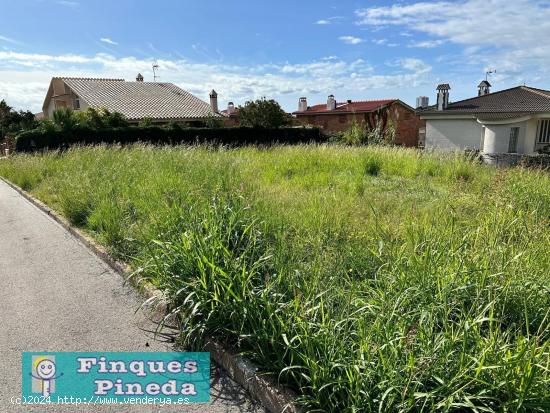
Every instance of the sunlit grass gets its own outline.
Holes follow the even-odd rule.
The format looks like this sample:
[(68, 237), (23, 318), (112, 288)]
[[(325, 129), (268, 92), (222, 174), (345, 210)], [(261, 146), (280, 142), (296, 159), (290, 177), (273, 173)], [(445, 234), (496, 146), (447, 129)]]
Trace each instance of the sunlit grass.
[(73, 223), (90, 232), (115, 255), (126, 260), (143, 276), (165, 291), (182, 319), (182, 342), (190, 347), (199, 346), (203, 336), (214, 336), (233, 345), (301, 393), (301, 402), (311, 410), (336, 412), (475, 411), (550, 411), (550, 176), (545, 172), (519, 169), (499, 170), (480, 165), (457, 155), (439, 155), (404, 149), (307, 146), (223, 150), (203, 147), (156, 148), (139, 146), (121, 149), (103, 147), (72, 149), (62, 154), (22, 155), (0, 163), (0, 173), (64, 214)]

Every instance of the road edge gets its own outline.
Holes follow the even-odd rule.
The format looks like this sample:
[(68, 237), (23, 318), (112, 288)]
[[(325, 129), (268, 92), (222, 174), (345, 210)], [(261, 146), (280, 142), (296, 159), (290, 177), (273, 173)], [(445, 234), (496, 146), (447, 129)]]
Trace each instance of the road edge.
[[(294, 404), (297, 395), (291, 390), (282, 386), (271, 377), (259, 374), (259, 368), (245, 358), (236, 354), (225, 346), (213, 339), (209, 339), (204, 344), (204, 350), (210, 352), (212, 360), (226, 371), (231, 378), (246, 389), (252, 397), (258, 401), (271, 413), (302, 413), (301, 409)], [(148, 300), (156, 302), (154, 312), (166, 317), (169, 313), (168, 303), (163, 299), (163, 293), (148, 283), (140, 282), (137, 278), (129, 277), (132, 271), (127, 264), (112, 257), (106, 250), (87, 234), (70, 224), (68, 220), (26, 191), (0, 175), (1, 180), (60, 225), (94, 254), (122, 277), (124, 282), (128, 281), (135, 288)]]

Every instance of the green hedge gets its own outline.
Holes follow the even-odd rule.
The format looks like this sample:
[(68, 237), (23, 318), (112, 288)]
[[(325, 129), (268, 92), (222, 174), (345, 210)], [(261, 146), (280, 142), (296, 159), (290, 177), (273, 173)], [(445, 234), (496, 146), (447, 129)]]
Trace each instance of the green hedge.
[(272, 144), (276, 143), (285, 144), (294, 144), (316, 142), (323, 142), (326, 138), (321, 134), (319, 129), (293, 128), (269, 129), (247, 128), (219, 128), (207, 129), (203, 128), (171, 129), (154, 126), (142, 128), (132, 126), (128, 127), (98, 130), (85, 127), (80, 127), (67, 131), (50, 131), (34, 130), (21, 133), (17, 138), (15, 151), (30, 152), (47, 149), (64, 149), (72, 145), (119, 144), (129, 144), (139, 142), (155, 144), (210, 143), (218, 145), (235, 145)]

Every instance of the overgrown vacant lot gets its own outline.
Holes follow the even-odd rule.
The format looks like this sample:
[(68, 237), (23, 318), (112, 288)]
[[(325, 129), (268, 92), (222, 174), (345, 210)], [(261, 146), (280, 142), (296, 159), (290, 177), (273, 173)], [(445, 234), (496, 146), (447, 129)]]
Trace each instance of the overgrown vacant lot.
[(550, 411), (550, 178), (549, 173), (516, 169), (503, 171), (481, 166), (457, 156), (441, 157), (407, 150), (318, 146), (218, 150), (201, 147), (153, 148), (149, 147), (72, 149), (65, 153), (15, 157), (0, 162), (0, 174), (29, 191), (93, 235), (115, 255), (130, 262), (138, 272), (167, 293), (183, 320), (182, 342), (192, 348), (207, 334), (226, 340), (301, 393), (301, 402), (313, 409), (332, 412), (471, 411)]

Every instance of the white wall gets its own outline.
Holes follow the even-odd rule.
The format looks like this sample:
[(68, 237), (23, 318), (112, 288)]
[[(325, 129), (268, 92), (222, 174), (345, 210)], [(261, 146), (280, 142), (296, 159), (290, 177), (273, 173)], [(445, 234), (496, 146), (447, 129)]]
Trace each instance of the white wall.
[(486, 127), (483, 152), (491, 154), (498, 153), (508, 153), (511, 132), (511, 128), (519, 127), (519, 132), (517, 148), (517, 153), (531, 153), (526, 146), (526, 141), (527, 121), (522, 122), (501, 125), (487, 124), (484, 126)]
[(482, 125), (478, 123), (476, 119), (426, 119), (426, 148), (439, 149), (451, 151), (469, 149), (480, 149)]

